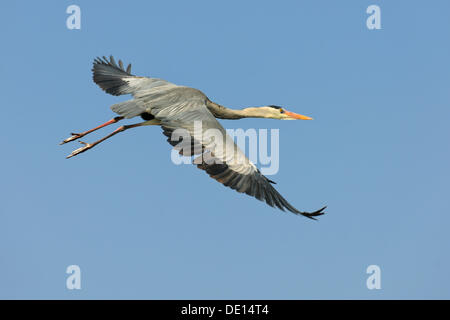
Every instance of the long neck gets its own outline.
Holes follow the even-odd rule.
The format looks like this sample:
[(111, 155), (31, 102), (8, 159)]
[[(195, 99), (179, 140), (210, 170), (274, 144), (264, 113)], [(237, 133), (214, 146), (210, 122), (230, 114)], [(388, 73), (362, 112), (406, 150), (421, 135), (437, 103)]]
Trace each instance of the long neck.
[(239, 119), (252, 117), (253, 118), (264, 118), (265, 115), (259, 108), (255, 107), (246, 108), (239, 110), (234, 109), (230, 109), (215, 103), (209, 100), (207, 100), (206, 104), (208, 108), (213, 114), (216, 118), (223, 119)]

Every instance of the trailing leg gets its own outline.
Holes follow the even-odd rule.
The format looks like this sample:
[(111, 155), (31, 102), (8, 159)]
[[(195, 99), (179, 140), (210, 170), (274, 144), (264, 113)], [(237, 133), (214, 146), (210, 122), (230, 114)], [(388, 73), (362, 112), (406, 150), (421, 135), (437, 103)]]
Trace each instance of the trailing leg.
[(116, 123), (125, 118), (121, 116), (118, 116), (94, 128), (81, 133), (71, 133), (72, 136), (62, 141), (60, 144), (61, 145), (77, 139), (82, 137), (101, 128), (105, 127), (111, 124)]
[(65, 158), (70, 158), (86, 151), (92, 148), (102, 142), (110, 138), (120, 132), (122, 132), (129, 129), (142, 126), (153, 125), (158, 125), (160, 124), (159, 120), (154, 119), (154, 120), (147, 121), (135, 124), (129, 125), (125, 125), (118, 128), (114, 131), (108, 135), (92, 143), (86, 143), (81, 141), (79, 142), (85, 146), (75, 150), (69, 155)]

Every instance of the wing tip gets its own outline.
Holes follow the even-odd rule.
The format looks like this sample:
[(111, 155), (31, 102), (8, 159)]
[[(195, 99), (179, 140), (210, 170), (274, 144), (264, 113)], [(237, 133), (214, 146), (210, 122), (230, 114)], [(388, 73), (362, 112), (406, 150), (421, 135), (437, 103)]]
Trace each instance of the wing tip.
[(317, 220), (316, 216), (317, 217), (325, 214), (324, 210), (328, 207), (326, 206), (325, 206), (320, 209), (310, 213), (311, 212), (300, 212), (300, 211), (296, 214), (300, 214), (304, 216), (313, 220)]
[(123, 79), (127, 77), (133, 76), (131, 73), (131, 65), (128, 65), (126, 70), (123, 63), (120, 59), (118, 65), (112, 55), (111, 55), (109, 59), (105, 56), (101, 57), (96, 57), (93, 62), (92, 72), (93, 80), (101, 89), (110, 94), (117, 96), (128, 93), (127, 83)]

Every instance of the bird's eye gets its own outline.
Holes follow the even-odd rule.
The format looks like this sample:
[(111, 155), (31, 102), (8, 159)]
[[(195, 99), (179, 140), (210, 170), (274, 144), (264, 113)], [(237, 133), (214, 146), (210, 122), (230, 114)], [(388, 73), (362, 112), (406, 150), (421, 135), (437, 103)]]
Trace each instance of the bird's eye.
[(284, 113), (284, 110), (282, 109), (280, 109), (280, 113)]

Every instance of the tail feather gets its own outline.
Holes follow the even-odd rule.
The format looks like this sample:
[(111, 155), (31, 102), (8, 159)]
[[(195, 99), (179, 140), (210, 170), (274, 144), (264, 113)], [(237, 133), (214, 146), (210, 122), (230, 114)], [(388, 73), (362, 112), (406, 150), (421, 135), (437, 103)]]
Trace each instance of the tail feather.
[(131, 73), (131, 64), (129, 64), (126, 70), (121, 60), (118, 61), (119, 65), (117, 65), (113, 57), (114, 56), (110, 56), (109, 62), (106, 57), (100, 58), (99, 57), (94, 60), (93, 69), (92, 67), (93, 75), (93, 79), (96, 84), (107, 93), (117, 96), (128, 93), (128, 83), (123, 79), (134, 76)]

